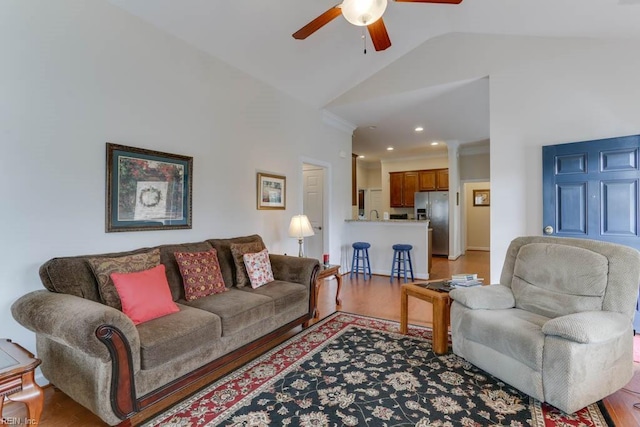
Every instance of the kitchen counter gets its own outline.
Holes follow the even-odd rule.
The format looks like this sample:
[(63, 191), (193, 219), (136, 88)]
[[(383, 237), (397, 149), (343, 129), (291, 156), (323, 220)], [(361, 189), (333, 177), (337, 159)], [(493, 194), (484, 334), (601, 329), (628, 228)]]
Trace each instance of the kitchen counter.
[(348, 219), (344, 222), (351, 223), (411, 223), (413, 224), (418, 223), (422, 225), (429, 225), (429, 220), (423, 220), (401, 219), (394, 219), (384, 220), (380, 219), (368, 220), (360, 220)]
[(343, 271), (351, 271), (352, 242), (361, 241), (370, 243), (369, 255), (372, 273), (389, 276), (391, 271), (393, 256), (393, 245), (399, 243), (412, 245), (411, 257), (413, 266), (414, 279), (429, 279), (429, 220), (345, 220), (347, 232), (347, 242), (343, 248), (343, 254), (342, 258), (347, 265), (343, 266)]

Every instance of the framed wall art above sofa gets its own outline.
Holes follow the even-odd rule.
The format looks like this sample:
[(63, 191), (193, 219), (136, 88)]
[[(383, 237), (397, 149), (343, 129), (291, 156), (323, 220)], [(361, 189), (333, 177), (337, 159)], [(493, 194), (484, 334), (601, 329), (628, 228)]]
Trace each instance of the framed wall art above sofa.
[(192, 173), (193, 161), (192, 157), (115, 144), (106, 143), (106, 232), (178, 229), (192, 229)]

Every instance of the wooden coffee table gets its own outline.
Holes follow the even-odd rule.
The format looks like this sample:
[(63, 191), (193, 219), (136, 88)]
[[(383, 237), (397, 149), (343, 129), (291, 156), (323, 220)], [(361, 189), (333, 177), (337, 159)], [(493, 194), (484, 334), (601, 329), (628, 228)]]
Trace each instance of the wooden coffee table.
[(38, 425), (44, 404), (44, 394), (42, 389), (34, 380), (34, 370), (41, 363), (40, 359), (35, 358), (32, 354), (19, 345), (14, 343), (7, 339), (0, 339), (0, 419), (2, 412), (5, 397), (10, 401), (22, 402), (26, 404), (28, 412), (28, 419), (24, 420), (26, 425)]
[(436, 354), (445, 354), (448, 350), (448, 327), (450, 323), (450, 309), (451, 301), (448, 292), (432, 290), (420, 285), (419, 287), (419, 283), (424, 285), (429, 282), (413, 282), (415, 283), (403, 284), (401, 288), (401, 307), (400, 332), (406, 334), (408, 330), (408, 297), (411, 296), (432, 303), (433, 307), (433, 349)]

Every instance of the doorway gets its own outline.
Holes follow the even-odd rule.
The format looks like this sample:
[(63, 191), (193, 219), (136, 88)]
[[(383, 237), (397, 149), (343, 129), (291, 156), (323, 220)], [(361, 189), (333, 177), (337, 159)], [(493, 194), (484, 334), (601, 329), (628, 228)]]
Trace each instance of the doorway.
[(314, 231), (314, 235), (306, 238), (304, 242), (305, 248), (305, 256), (311, 258), (316, 258), (322, 262), (325, 244), (325, 235), (326, 231), (325, 220), (325, 199), (326, 187), (325, 182), (327, 175), (325, 167), (309, 163), (303, 163), (302, 167), (303, 185), (303, 212), (308, 218)]
[[(464, 253), (468, 250), (490, 251), (490, 230), (491, 226), (490, 217), (490, 182), (464, 182), (463, 187), (463, 233), (462, 231)], [(473, 197), (489, 197), (489, 199), (483, 200), (477, 200)]]

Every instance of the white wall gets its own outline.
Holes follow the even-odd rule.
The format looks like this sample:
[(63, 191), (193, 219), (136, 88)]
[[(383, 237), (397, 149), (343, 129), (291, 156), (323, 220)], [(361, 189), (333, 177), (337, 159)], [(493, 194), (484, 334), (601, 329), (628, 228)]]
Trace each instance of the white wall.
[[(330, 253), (340, 253), (345, 218), (351, 211), (350, 181), (351, 159), (338, 153), (351, 151), (351, 136), (324, 124), (321, 112), (310, 108), (238, 70), (195, 49), (103, 1), (42, 1), (4, 0), (0, 11), (0, 139), (2, 146), (0, 157), (0, 239), (0, 322), (3, 334), (35, 352), (34, 335), (16, 323), (10, 313), (10, 305), (22, 294), (43, 288), (38, 276), (38, 266), (51, 257), (126, 250), (143, 246), (260, 233), (272, 253), (297, 253), (297, 241), (287, 236), (288, 219), (302, 209), (301, 158), (314, 159), (331, 165)], [(105, 141), (193, 156), (193, 230), (104, 233)], [(287, 176), (287, 211), (256, 211), (256, 171), (271, 172)]]
[(640, 133), (640, 58), (637, 54), (640, 44), (638, 40), (609, 40), (546, 38), (465, 34), (449, 34), (428, 41), (336, 100), (333, 104), (356, 102), (458, 80), (490, 76), (490, 90), (491, 226), (491, 277), (499, 277), (509, 241), (520, 235), (542, 235), (541, 147), (545, 145), (627, 135)]

